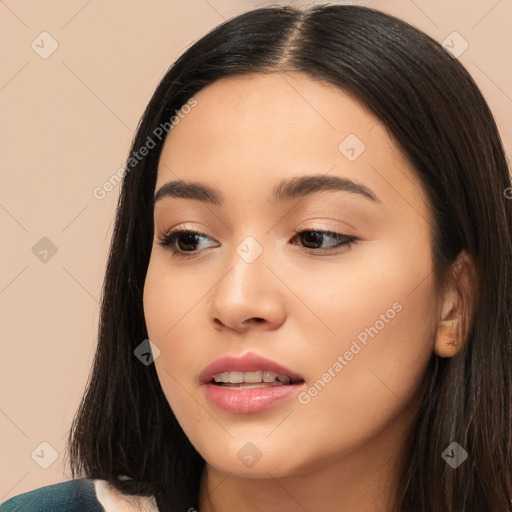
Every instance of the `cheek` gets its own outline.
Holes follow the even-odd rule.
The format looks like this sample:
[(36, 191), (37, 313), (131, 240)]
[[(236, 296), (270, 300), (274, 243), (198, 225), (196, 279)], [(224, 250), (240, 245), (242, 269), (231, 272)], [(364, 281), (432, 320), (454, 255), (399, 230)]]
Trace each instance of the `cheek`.
[(189, 314), (194, 314), (194, 310), (201, 300), (209, 286), (207, 276), (200, 276), (197, 272), (189, 271), (170, 270), (170, 266), (167, 255), (158, 254), (151, 256), (144, 287), (143, 300), (144, 313), (149, 336), (154, 338), (154, 342), (159, 342), (164, 345), (160, 349), (165, 350), (170, 341), (175, 339), (175, 334), (189, 319)]
[[(169, 283), (162, 264), (152, 256), (150, 260), (145, 282), (143, 296), (143, 304), (145, 319), (149, 337), (156, 344), (165, 337), (165, 333), (171, 329), (174, 323), (175, 309), (174, 304), (176, 296), (169, 287)], [(165, 347), (159, 346), (160, 350)]]
[[(144, 287), (143, 300), (144, 313), (148, 335), (152, 342), (157, 345), (160, 351), (160, 356), (154, 361), (161, 382), (166, 381), (169, 375), (175, 375), (175, 370), (169, 365), (179, 357), (179, 344), (172, 347), (172, 355), (170, 344), (167, 340), (173, 339), (175, 332), (179, 327), (179, 319), (184, 316), (183, 307), (189, 302), (187, 298), (188, 289), (180, 286), (180, 280), (166, 272), (165, 265), (161, 258), (156, 258), (152, 256), (149, 265)], [(163, 386), (163, 391), (167, 393), (168, 386)]]
[(326, 332), (325, 325), (331, 330), (322, 343), (308, 344), (307, 351), (312, 370), (309, 386), (299, 400), (308, 416), (308, 429), (319, 433), (324, 429), (327, 417), (339, 427), (333, 435), (357, 442), (381, 429), (415, 400), (433, 350), (435, 322), (434, 282), (427, 250), (424, 257), (411, 258), (404, 244), (398, 249), (391, 247), (387, 250), (381, 244), (374, 264), (368, 264), (371, 255), (367, 253), (361, 268), (351, 259), (350, 272), (339, 272), (335, 279), (332, 274), (316, 281), (316, 286), (309, 291), (310, 305), (314, 303), (322, 321), (322, 332)]
[(160, 349), (160, 355), (155, 361), (156, 370), (164, 393), (169, 403), (177, 415), (181, 416), (183, 411), (191, 421), (200, 421), (198, 416), (190, 406), (190, 397), (184, 389), (190, 389), (192, 377), (193, 362), (198, 356), (198, 340), (202, 339), (197, 316), (205, 293), (211, 286), (206, 279), (199, 278), (196, 272), (170, 272), (166, 255), (151, 256), (144, 287), (143, 298), (144, 313), (149, 339)]

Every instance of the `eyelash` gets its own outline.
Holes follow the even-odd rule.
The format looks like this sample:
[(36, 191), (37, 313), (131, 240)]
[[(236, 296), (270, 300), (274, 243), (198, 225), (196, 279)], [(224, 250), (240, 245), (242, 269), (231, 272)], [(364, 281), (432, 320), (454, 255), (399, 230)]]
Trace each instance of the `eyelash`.
[[(174, 229), (164, 233), (158, 241), (158, 245), (165, 248), (170, 251), (173, 256), (188, 258), (198, 255), (197, 251), (181, 251), (175, 248), (175, 243), (181, 235), (194, 235), (198, 238), (203, 239), (209, 239), (209, 237), (203, 233), (193, 230)], [(350, 248), (352, 244), (359, 240), (355, 237), (331, 231), (317, 230), (302, 230), (300, 231), (295, 231), (296, 237), (308, 233), (312, 233), (319, 234), (323, 236), (328, 236), (338, 241), (336, 247), (343, 247), (346, 251)], [(305, 248), (307, 250), (322, 254), (332, 254), (341, 251), (330, 249), (325, 249)]]

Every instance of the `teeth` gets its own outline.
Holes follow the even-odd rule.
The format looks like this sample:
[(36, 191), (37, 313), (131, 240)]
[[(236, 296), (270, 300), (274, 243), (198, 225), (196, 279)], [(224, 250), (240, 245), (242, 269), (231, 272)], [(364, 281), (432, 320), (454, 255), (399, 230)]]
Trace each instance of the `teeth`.
[(276, 382), (280, 384), (286, 384), (291, 382), (291, 378), (287, 376), (275, 374), (274, 372), (261, 370), (262, 371), (246, 372), (234, 371), (221, 373), (214, 375), (214, 381), (217, 383), (230, 383), (234, 384), (245, 383), (253, 384), (264, 383), (272, 383)]
[(239, 372), (233, 371), (235, 372), (229, 372), (229, 382), (232, 383), (240, 383), (244, 381), (244, 374), (243, 372)]
[(277, 374), (276, 374), (273, 372), (268, 371), (264, 371), (262, 376), (263, 382), (272, 382), (277, 378)]
[(262, 371), (258, 371), (254, 372), (244, 372), (243, 375), (243, 381), (247, 383), (258, 383), (262, 381)]

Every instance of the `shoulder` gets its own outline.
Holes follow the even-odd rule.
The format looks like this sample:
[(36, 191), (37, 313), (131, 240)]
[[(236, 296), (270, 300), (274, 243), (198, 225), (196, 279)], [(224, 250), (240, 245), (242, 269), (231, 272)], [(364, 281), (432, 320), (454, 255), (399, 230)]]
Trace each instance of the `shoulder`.
[(127, 495), (123, 494), (118, 490), (110, 485), (104, 480), (94, 480), (94, 483), (97, 497), (106, 512), (158, 512), (157, 504), (154, 497), (150, 496)]
[(0, 505), (0, 512), (159, 512), (154, 497), (140, 496), (130, 496), (122, 494), (104, 480), (95, 480), (83, 478), (43, 487), (14, 497)]
[(39, 488), (16, 496), (1, 504), (0, 505), (0, 512), (101, 512), (105, 511), (96, 497), (94, 481), (86, 478), (72, 480)]

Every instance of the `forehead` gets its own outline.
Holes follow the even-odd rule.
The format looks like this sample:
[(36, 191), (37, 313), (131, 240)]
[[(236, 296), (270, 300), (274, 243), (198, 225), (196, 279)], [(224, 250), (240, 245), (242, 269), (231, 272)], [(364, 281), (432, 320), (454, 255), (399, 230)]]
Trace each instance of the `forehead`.
[(195, 97), (198, 105), (171, 130), (163, 152), (178, 160), (182, 150), (189, 150), (196, 139), (196, 149), (201, 141), (200, 151), (195, 155), (199, 161), (214, 155), (218, 157), (225, 153), (249, 157), (257, 153), (260, 162), (271, 149), (273, 157), (293, 153), (302, 148), (303, 157), (307, 158), (306, 149), (315, 147), (325, 149), (329, 148), (337, 153), (339, 142), (350, 133), (358, 133), (361, 139), (377, 124), (377, 120), (340, 89), (297, 73), (272, 73), (247, 75), (221, 79), (201, 90)]
[(396, 201), (398, 195), (422, 216), (426, 216), (425, 199), (410, 166), (377, 118), (347, 93), (332, 84), (316, 80), (299, 73), (270, 73), (223, 78), (201, 90), (195, 97), (197, 105), (181, 118), (168, 135), (160, 158), (156, 189), (168, 182), (177, 180), (198, 181), (214, 185), (222, 189), (227, 197), (232, 193), (250, 200), (260, 194), (267, 197), (275, 183), (282, 179), (309, 174), (326, 174), (342, 176), (368, 186), (384, 201)]

